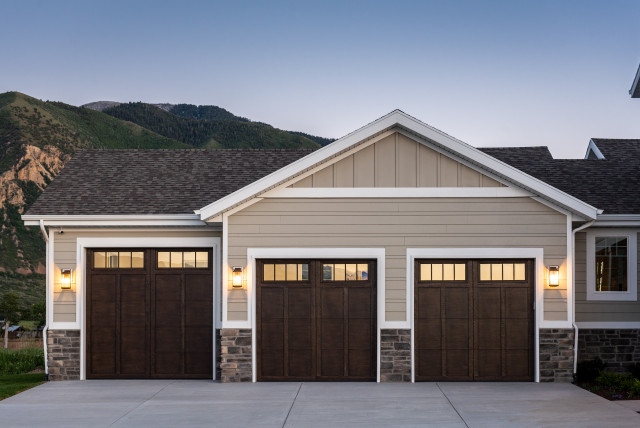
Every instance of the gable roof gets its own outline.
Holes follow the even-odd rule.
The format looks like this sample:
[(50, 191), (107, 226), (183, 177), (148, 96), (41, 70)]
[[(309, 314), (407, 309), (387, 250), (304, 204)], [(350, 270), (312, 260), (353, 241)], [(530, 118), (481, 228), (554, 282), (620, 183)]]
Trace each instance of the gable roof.
[(203, 220), (211, 219), (263, 193), (308, 170), (341, 154), (363, 142), (395, 127), (401, 128), (421, 139), (427, 139), (442, 150), (491, 172), (504, 179), (562, 208), (586, 218), (595, 219), (598, 209), (514, 167), (440, 131), (414, 118), (399, 110), (394, 111), (350, 134), (296, 161), (285, 167), (249, 184), (249, 185), (211, 203), (197, 211)]
[(77, 152), (64, 168), (29, 209), (26, 216), (65, 215), (191, 214), (203, 205), (219, 199), (309, 154), (312, 150), (283, 150), (229, 149), (207, 150), (148, 150), (144, 149), (118, 150), (91, 149)]
[(640, 184), (640, 140), (617, 140), (593, 139), (604, 156), (604, 159), (571, 159), (535, 158), (531, 156), (532, 148), (528, 147), (494, 148), (481, 148), (480, 150), (586, 202), (603, 210), (603, 214), (640, 214), (640, 199), (637, 195)]

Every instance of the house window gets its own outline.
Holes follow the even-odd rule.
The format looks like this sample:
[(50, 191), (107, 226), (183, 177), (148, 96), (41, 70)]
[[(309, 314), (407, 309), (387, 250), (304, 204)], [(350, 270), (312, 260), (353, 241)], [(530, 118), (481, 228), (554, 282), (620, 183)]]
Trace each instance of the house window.
[(624, 300), (637, 301), (637, 231), (612, 230), (591, 230), (586, 232), (587, 246), (587, 300)]

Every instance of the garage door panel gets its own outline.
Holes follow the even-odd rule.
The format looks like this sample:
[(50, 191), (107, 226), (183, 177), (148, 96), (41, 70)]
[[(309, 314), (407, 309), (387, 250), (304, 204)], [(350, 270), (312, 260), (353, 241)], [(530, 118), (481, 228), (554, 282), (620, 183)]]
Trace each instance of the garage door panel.
[(90, 346), (91, 351), (96, 353), (108, 351), (107, 350), (114, 353), (116, 344), (116, 337), (115, 330), (110, 327), (97, 327), (92, 330), (92, 340)]
[(530, 364), (529, 351), (525, 349), (523, 350), (511, 350), (505, 352), (506, 375), (517, 378), (526, 378), (532, 375), (532, 365)]
[(489, 319), (493, 318), (496, 319), (501, 319), (501, 289), (497, 287), (480, 284), (476, 291), (476, 312), (478, 318)]
[(312, 325), (311, 320), (294, 320), (296, 321), (288, 324), (288, 341), (290, 349), (309, 349), (313, 346), (312, 331)]
[(341, 349), (323, 349), (321, 355), (321, 370), (319, 375), (322, 377), (344, 377), (344, 351)]
[(156, 353), (162, 353), (171, 352), (182, 348), (182, 340), (181, 335), (182, 329), (179, 327), (156, 327), (154, 336), (155, 338), (155, 344), (154, 349)]
[(210, 329), (206, 326), (201, 327), (191, 327), (185, 331), (184, 345), (186, 354), (193, 352), (210, 352), (212, 348), (212, 339), (210, 335)]
[(203, 301), (207, 302), (212, 299), (213, 291), (213, 283), (211, 275), (191, 274), (185, 274), (185, 299), (187, 302), (192, 301)]
[(277, 287), (263, 287), (261, 291), (260, 304), (261, 316), (265, 319), (284, 319), (284, 288)]
[(116, 274), (109, 274), (107, 275), (95, 275), (91, 277), (92, 285), (91, 300), (94, 302), (112, 302), (116, 300)]
[(418, 378), (422, 377), (437, 378), (442, 376), (442, 350), (425, 349), (418, 352), (417, 356), (416, 377)]
[(326, 287), (320, 288), (320, 303), (321, 317), (324, 319), (344, 319), (344, 291), (342, 288)]
[(348, 321), (348, 345), (349, 349), (371, 349), (371, 341), (372, 321), (369, 319), (352, 319)]
[(319, 323), (321, 334), (321, 349), (342, 349), (344, 346), (344, 319), (322, 319)]
[(262, 376), (267, 377), (281, 377), (285, 375), (284, 368), (284, 350), (281, 348), (277, 349), (266, 349), (261, 351), (260, 368)]
[(212, 325), (212, 317), (211, 306), (207, 300), (203, 301), (189, 301), (185, 302), (185, 325), (189, 327), (208, 326)]
[(313, 353), (311, 348), (301, 350), (296, 348), (294, 352), (290, 352), (288, 356), (289, 361), (288, 368), (288, 376), (299, 378), (307, 378), (313, 375)]
[(262, 322), (260, 333), (261, 342), (260, 344), (260, 348), (265, 350), (282, 349), (284, 345), (284, 319)]
[(348, 372), (350, 376), (357, 377), (367, 377), (370, 375), (372, 368), (371, 351), (368, 349), (361, 350), (351, 349), (348, 352), (348, 356), (349, 360), (348, 365)]
[(155, 357), (155, 367), (154, 374), (161, 375), (178, 375), (183, 374), (182, 365), (182, 352), (156, 352)]
[(92, 352), (90, 356), (91, 369), (92, 373), (100, 374), (105, 375), (111, 375), (116, 374), (115, 352)]
[(205, 375), (212, 371), (212, 361), (213, 356), (212, 352), (200, 352), (193, 350), (185, 354), (185, 374), (192, 375)]
[(455, 319), (447, 318), (445, 321), (445, 328), (444, 330), (447, 349), (469, 349), (470, 329), (470, 323), (468, 319)]
[(527, 349), (529, 345), (529, 332), (531, 329), (531, 324), (529, 320), (525, 319), (510, 319), (509, 321), (505, 326), (505, 349), (510, 350)]
[(470, 299), (470, 292), (469, 288), (454, 288), (444, 287), (445, 299), (445, 313), (448, 318), (469, 318), (469, 312), (468, 307)]
[(180, 283), (181, 285), (181, 276), (176, 274), (164, 274), (162, 275), (155, 275), (155, 300), (158, 302), (162, 302), (167, 301), (172, 302), (181, 301), (182, 297)]
[(441, 296), (442, 288), (420, 288), (418, 291), (418, 300), (417, 304), (421, 319), (441, 319)]
[(98, 306), (94, 304), (91, 311), (90, 318), (91, 325), (97, 328), (109, 328), (114, 329), (116, 326), (116, 302), (106, 302)]
[(505, 290), (505, 301), (506, 317), (510, 319), (529, 319), (530, 317), (528, 310), (531, 306), (529, 298), (529, 290), (524, 288), (509, 288)]
[(346, 289), (347, 294), (348, 316), (349, 319), (353, 319), (357, 318), (369, 320), (371, 319), (371, 312), (372, 308), (371, 299), (371, 291), (369, 287), (355, 288), (357, 287), (350, 287)]
[(289, 287), (287, 290), (287, 312), (289, 319), (310, 319), (312, 312), (312, 291), (310, 287), (298, 288)]
[(501, 365), (502, 351), (499, 349), (480, 349), (476, 351), (478, 364), (478, 377), (483, 378), (499, 378), (502, 374), (501, 369), (502, 363)]
[(480, 349), (501, 349), (501, 319), (477, 319), (477, 347)]
[(448, 347), (446, 355), (446, 364), (445, 375), (448, 377), (465, 378), (470, 376), (469, 364), (470, 356), (470, 352), (468, 349), (450, 350)]
[(419, 320), (416, 323), (417, 331), (416, 338), (416, 347), (423, 349), (442, 349), (442, 324), (441, 319), (437, 319)]

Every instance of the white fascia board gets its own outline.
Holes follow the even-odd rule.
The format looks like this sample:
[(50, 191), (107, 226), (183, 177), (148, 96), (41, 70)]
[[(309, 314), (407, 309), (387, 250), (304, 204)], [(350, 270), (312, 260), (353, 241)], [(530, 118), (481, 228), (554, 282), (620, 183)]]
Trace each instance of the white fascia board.
[(475, 187), (467, 188), (463, 187), (457, 188), (414, 188), (283, 188), (270, 190), (262, 194), (262, 198), (445, 198), (522, 197), (530, 197), (531, 193), (517, 188), (503, 187)]
[(207, 226), (207, 223), (201, 220), (199, 215), (193, 214), (172, 214), (170, 215), (23, 215), (22, 218), (26, 226), (32, 226), (39, 225), (41, 219), (45, 226)]
[(396, 109), (389, 114), (330, 144), (306, 156), (199, 210), (202, 219), (207, 220), (234, 206), (260, 194), (301, 173), (380, 133), (393, 127), (398, 126), (421, 137), (428, 139), (444, 150), (489, 170), (523, 188), (552, 201), (570, 211), (593, 220), (597, 214), (596, 208), (505, 163), (412, 117)]
[(640, 226), (640, 215), (636, 214), (602, 214), (597, 216), (594, 226), (619, 227)]
[(605, 158), (597, 146), (595, 142), (591, 139), (588, 146), (584, 159), (588, 159), (589, 155), (591, 152), (596, 156), (598, 160), (604, 160)]

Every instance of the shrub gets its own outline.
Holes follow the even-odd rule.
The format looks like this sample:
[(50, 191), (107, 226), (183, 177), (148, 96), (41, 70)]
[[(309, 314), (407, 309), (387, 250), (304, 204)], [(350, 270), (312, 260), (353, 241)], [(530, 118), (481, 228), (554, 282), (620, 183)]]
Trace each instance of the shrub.
[(600, 372), (604, 370), (606, 363), (601, 360), (600, 358), (596, 357), (595, 359), (582, 361), (577, 364), (577, 378), (579, 382), (592, 382), (599, 376)]
[(16, 350), (6, 349), (0, 348), (0, 375), (27, 373), (39, 367), (44, 366), (44, 353), (42, 348), (28, 348)]
[[(594, 380), (597, 386), (603, 389), (607, 389), (618, 394), (616, 394), (616, 398), (630, 398), (640, 396), (640, 380), (636, 379), (632, 375), (601, 371), (600, 375)], [(621, 394), (621, 397), (617, 396)]]
[(632, 376), (636, 379), (640, 380), (640, 362), (636, 362), (629, 367), (629, 370)]

